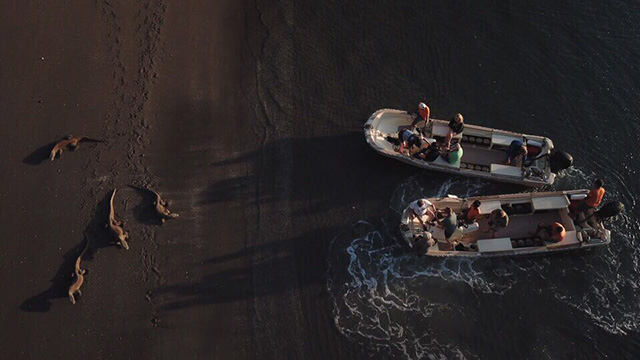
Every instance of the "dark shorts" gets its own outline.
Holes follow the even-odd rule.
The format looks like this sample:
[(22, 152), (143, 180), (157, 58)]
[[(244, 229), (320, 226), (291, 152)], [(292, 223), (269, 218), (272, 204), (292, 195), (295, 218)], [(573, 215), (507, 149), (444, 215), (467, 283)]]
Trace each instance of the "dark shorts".
[(452, 229), (445, 229), (444, 233), (445, 237), (447, 240), (452, 236), (456, 229), (454, 228)]
[(594, 208), (588, 205), (587, 205), (585, 201), (583, 201), (577, 206), (576, 211), (579, 212), (585, 212), (590, 209), (592, 209)]

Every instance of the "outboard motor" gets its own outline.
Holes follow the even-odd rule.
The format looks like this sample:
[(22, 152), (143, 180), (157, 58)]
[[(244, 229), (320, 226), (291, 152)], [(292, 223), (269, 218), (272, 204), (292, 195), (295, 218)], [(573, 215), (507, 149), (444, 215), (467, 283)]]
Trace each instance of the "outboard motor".
[(572, 156), (566, 152), (562, 151), (558, 151), (550, 155), (549, 160), (550, 168), (551, 172), (556, 173), (556, 174), (560, 171), (564, 170), (572, 166), (573, 160)]
[(620, 202), (609, 202), (602, 206), (600, 210), (596, 211), (595, 215), (598, 219), (602, 220), (614, 217), (619, 215), (623, 213), (625, 209), (625, 205)]

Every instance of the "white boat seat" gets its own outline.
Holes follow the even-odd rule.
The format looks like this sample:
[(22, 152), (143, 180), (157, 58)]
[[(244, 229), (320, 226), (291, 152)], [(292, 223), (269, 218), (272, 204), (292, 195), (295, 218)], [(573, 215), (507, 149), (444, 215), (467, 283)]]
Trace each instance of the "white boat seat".
[(537, 197), (532, 198), (533, 210), (541, 210), (560, 209), (565, 208), (569, 205), (569, 201), (565, 195), (557, 195), (559, 196)]
[[(449, 130), (448, 124), (434, 123), (432, 129), (432, 136), (446, 137), (450, 129)], [(453, 135), (453, 139), (460, 139), (462, 138), (462, 134), (458, 134), (454, 136)]]
[(498, 145), (508, 147), (514, 139), (515, 140), (519, 140), (523, 141), (523, 138), (510, 135), (503, 135), (495, 133), (492, 133), (492, 140), (491, 140), (493, 145)]
[(478, 248), (480, 252), (489, 252), (508, 251), (513, 250), (510, 238), (496, 238), (494, 239), (485, 239), (477, 241)]
[(522, 170), (520, 167), (508, 165), (498, 164), (493, 163), (495, 164), (491, 164), (491, 168), (490, 172), (493, 174), (507, 176), (519, 177), (520, 179), (522, 176)]
[(486, 215), (490, 214), (493, 210), (500, 209), (501, 205), (500, 201), (496, 200), (491, 200), (493, 201), (481, 201), (481, 204), (479, 208), (481, 214)]

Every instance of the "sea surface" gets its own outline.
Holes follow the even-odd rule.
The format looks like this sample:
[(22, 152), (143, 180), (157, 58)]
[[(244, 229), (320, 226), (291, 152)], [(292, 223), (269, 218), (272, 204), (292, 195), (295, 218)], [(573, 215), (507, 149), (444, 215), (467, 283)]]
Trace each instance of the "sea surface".
[[(280, 10), (263, 15), (265, 30), (264, 57), (258, 82), (272, 119), (289, 106), (338, 128), (358, 135), (367, 116), (381, 107), (413, 110), (420, 100), (431, 106), (432, 117), (446, 119), (460, 111), (468, 123), (552, 137), (557, 148), (573, 154), (575, 165), (545, 191), (588, 188), (598, 176), (606, 181), (606, 201), (622, 201), (626, 206), (626, 214), (610, 224), (613, 241), (609, 247), (552, 256), (511, 259), (452, 259), (416, 258), (400, 246), (397, 225), (403, 208), (416, 198), (452, 194), (463, 196), (535, 191), (523, 187), (407, 169), (380, 157), (379, 166), (388, 167), (388, 175), (366, 181), (385, 183), (389, 192), (368, 194), (370, 198), (388, 204), (381, 214), (336, 229), (327, 259), (327, 287), (333, 303), (333, 321), (341, 333), (370, 352), (370, 356), (394, 358), (640, 358), (640, 269), (638, 193), (640, 189), (636, 149), (639, 140), (640, 12), (637, 3), (613, 1), (513, 2), (321, 1), (280, 5)], [(344, 141), (362, 141), (357, 157), (373, 157), (360, 135), (347, 136)], [(399, 170), (409, 176), (395, 176)]]

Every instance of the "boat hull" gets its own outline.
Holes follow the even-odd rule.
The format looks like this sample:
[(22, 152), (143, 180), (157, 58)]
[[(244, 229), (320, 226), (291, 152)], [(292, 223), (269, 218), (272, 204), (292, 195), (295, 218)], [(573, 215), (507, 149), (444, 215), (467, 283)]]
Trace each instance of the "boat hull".
[[(366, 141), (375, 151), (382, 155), (420, 168), (458, 175), (474, 177), (534, 187), (539, 187), (552, 184), (555, 179), (555, 174), (551, 172), (548, 162), (548, 156), (553, 149), (553, 142), (545, 137), (512, 132), (465, 124), (465, 131), (459, 136), (464, 151), (464, 155), (459, 163), (452, 165), (440, 158), (433, 162), (429, 162), (399, 153), (387, 138), (397, 136), (398, 131), (410, 127), (412, 120), (411, 116), (405, 111), (390, 109), (381, 109), (372, 114), (365, 124), (364, 131)], [(516, 139), (525, 139), (542, 144), (538, 158), (530, 168), (521, 168), (502, 164), (506, 156), (504, 151), (510, 142)], [(435, 141), (442, 138), (447, 129), (447, 121), (433, 119), (431, 128), (425, 130), (428, 134), (427, 141)]]
[[(611, 233), (602, 223), (593, 218), (588, 221), (574, 221), (569, 214), (569, 206), (579, 198), (586, 196), (588, 190), (528, 193), (477, 197), (463, 199), (451, 196), (427, 199), (439, 209), (449, 207), (458, 214), (475, 200), (480, 200), (482, 204), (480, 208), (483, 215), (478, 221), (476, 231), (466, 231), (464, 227), (459, 227), (451, 237), (451, 241), (466, 246), (475, 243), (475, 250), (456, 251), (452, 249), (444, 237), (443, 230), (435, 226), (428, 226), (426, 230), (418, 223), (409, 208), (404, 211), (401, 220), (400, 229), (404, 243), (412, 249), (415, 238), (430, 233), (435, 242), (428, 250), (426, 255), (441, 257), (494, 257), (536, 255), (548, 254), (580, 249), (586, 249), (609, 244), (611, 240)], [(566, 236), (560, 243), (545, 243), (535, 236), (538, 223), (547, 223), (560, 222), (566, 228)], [(488, 215), (492, 210), (507, 207), (512, 210), (508, 227), (498, 231), (494, 238), (484, 231), (489, 230)]]

